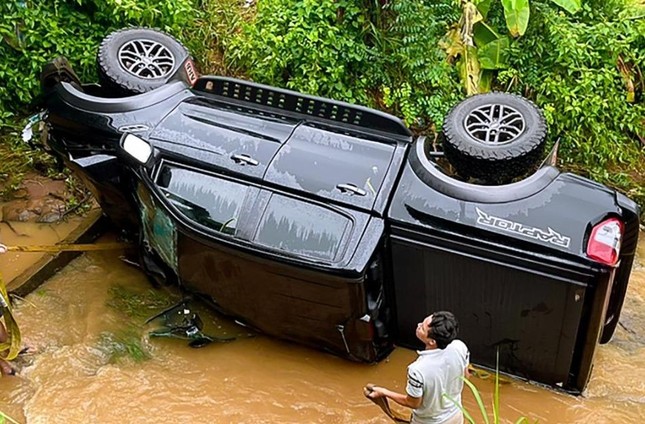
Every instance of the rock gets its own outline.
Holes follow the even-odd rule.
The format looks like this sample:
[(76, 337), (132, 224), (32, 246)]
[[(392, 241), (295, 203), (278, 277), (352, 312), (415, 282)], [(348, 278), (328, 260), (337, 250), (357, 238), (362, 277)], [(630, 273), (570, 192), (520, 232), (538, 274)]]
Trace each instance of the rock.
[(38, 223), (54, 223), (60, 221), (63, 217), (64, 216), (63, 212), (50, 212), (40, 216), (37, 220)]
[(22, 188), (21, 188), (12, 193), (12, 197), (15, 199), (24, 199), (28, 197), (28, 192), (26, 189)]
[(31, 208), (28, 210), (36, 215), (41, 215), (42, 213), (42, 209), (38, 206)]
[(4, 221), (35, 222), (39, 222), (50, 223), (55, 222), (61, 219), (66, 209), (66, 205), (64, 201), (57, 198), (48, 196), (41, 198), (33, 198), (30, 200), (23, 200), (19, 199), (6, 203), (2, 206), (2, 217)]
[(34, 214), (35, 213), (29, 211), (28, 204), (27, 200), (15, 200), (4, 204), (2, 209), (3, 221), (14, 221), (25, 222), (36, 219), (38, 215)]
[(22, 222), (26, 222), (31, 220), (35, 215), (29, 211), (24, 209), (19, 209), (17, 210), (18, 214), (16, 220)]

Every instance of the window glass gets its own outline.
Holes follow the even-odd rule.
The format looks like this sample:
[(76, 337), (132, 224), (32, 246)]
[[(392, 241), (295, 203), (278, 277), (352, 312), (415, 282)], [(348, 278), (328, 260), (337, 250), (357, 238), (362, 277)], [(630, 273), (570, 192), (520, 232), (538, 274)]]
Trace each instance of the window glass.
[(182, 168), (168, 166), (164, 166), (158, 176), (157, 183), (171, 203), (184, 215), (191, 220), (220, 232), (233, 235), (238, 224), (238, 218), (247, 190), (245, 185)]
[(343, 236), (351, 221), (346, 217), (329, 209), (323, 207), (280, 195), (274, 193), (261, 220), (255, 239), (256, 243), (292, 253), (330, 261), (334, 261), (342, 242)]

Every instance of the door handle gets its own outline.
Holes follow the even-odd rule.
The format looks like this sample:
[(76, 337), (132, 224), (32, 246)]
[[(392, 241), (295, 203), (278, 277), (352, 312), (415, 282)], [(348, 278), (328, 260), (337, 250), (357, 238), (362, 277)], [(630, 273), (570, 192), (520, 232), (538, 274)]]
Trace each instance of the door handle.
[(367, 193), (366, 191), (360, 188), (353, 184), (349, 183), (345, 183), (343, 184), (339, 184), (335, 187), (338, 189), (343, 193), (349, 193), (353, 195), (353, 194), (361, 196), (365, 196)]
[(246, 165), (257, 166), (260, 162), (254, 159), (250, 156), (246, 154), (233, 154), (231, 157), (232, 161), (233, 160), (238, 164), (242, 165)]

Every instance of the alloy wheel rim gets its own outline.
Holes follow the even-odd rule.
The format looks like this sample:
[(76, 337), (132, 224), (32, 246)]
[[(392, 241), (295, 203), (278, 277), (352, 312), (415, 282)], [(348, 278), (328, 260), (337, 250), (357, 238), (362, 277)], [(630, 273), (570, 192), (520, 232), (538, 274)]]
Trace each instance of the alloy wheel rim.
[(522, 114), (511, 106), (499, 104), (489, 104), (477, 108), (470, 112), (464, 120), (464, 126), (467, 133), (474, 139), (482, 144), (493, 145), (500, 145), (510, 143), (518, 139), (524, 132), (526, 128), (526, 123)]
[(130, 74), (140, 78), (147, 79), (163, 78), (171, 74), (175, 65), (175, 58), (171, 51), (161, 43), (155, 41), (144, 39), (130, 40), (122, 46), (118, 52), (118, 60), (121, 67)]

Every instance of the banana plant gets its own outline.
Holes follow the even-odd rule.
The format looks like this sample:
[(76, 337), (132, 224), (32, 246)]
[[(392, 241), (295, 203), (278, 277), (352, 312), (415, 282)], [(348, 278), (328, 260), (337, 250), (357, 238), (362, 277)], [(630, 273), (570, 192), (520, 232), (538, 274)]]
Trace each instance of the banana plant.
[[(456, 62), (467, 95), (490, 91), (494, 72), (507, 67), (508, 50), (512, 39), (506, 35), (500, 35), (484, 21), (494, 1), (500, 1), (503, 8), (507, 28), (511, 37), (516, 38), (525, 34), (529, 22), (530, 12), (529, 0), (458, 0), (462, 9), (462, 15), (459, 22), (449, 30), (443, 43), (443, 47), (447, 53), (449, 61)], [(555, 4), (572, 14), (580, 9), (582, 0), (550, 0)]]

